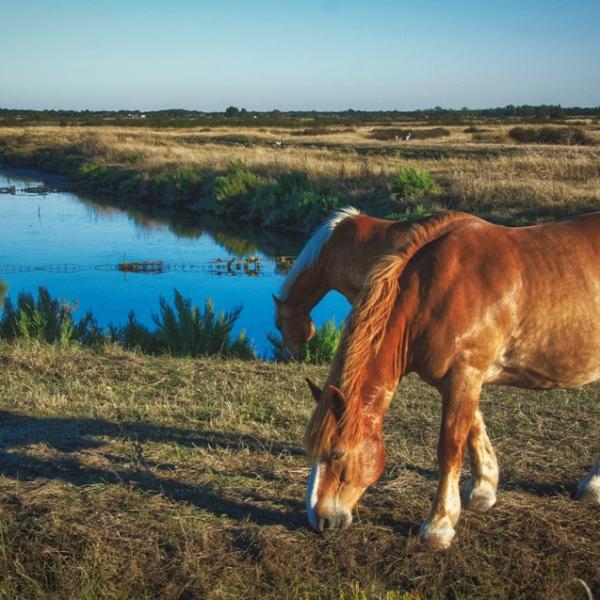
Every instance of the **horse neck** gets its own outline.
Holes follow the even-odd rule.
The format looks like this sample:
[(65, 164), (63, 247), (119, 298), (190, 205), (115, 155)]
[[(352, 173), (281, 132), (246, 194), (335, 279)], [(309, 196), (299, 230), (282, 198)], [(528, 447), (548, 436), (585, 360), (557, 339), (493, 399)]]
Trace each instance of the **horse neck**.
[(342, 222), (338, 225), (331, 238), (324, 247), (321, 253), (320, 260), (322, 267), (321, 275), (328, 288), (336, 290), (346, 297), (349, 302), (353, 304), (365, 281), (369, 272), (376, 262), (382, 255), (392, 251), (392, 242), (389, 233), (395, 223), (363, 215)]
[(292, 310), (300, 310), (309, 313), (316, 304), (318, 304), (325, 294), (332, 289), (319, 259), (316, 264), (301, 273), (294, 282), (290, 288), (285, 301), (287, 307)]

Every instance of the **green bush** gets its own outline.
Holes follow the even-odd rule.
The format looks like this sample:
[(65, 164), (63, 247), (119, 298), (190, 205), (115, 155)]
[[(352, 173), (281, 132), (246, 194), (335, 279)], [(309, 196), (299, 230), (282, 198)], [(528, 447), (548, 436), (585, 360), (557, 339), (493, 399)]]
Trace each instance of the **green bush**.
[(238, 214), (249, 212), (249, 200), (255, 191), (264, 181), (261, 176), (250, 171), (243, 160), (235, 160), (230, 163), (226, 174), (215, 178), (213, 187), (214, 207), (216, 213), (223, 214)]
[(127, 348), (150, 354), (159, 354), (166, 353), (176, 356), (201, 356), (216, 355), (250, 359), (257, 357), (243, 330), (237, 337), (233, 338), (232, 331), (242, 309), (240, 305), (229, 312), (222, 312), (217, 315), (212, 300), (206, 299), (204, 310), (194, 305), (175, 288), (173, 307), (161, 296), (159, 300), (160, 314), (152, 316), (157, 329), (153, 331), (136, 321), (134, 312), (130, 311), (126, 325), (120, 328), (111, 327), (111, 339)]
[(339, 207), (340, 202), (337, 198), (317, 191), (307, 174), (299, 171), (294, 171), (281, 174), (275, 180), (257, 189), (251, 201), (251, 211), (250, 216), (253, 221), (274, 228), (280, 228), (290, 226), (299, 228), (309, 227), (321, 221), (324, 216)]
[[(184, 203), (200, 196), (202, 181), (202, 176), (200, 172), (187, 168), (189, 169), (176, 169), (147, 174), (142, 186), (143, 194), (146, 198), (150, 197), (162, 205), (175, 205)], [(129, 183), (132, 179), (139, 182), (138, 176), (132, 172), (129, 177), (120, 183), (121, 187), (131, 185), (135, 185), (135, 183)]]
[(467, 126), (463, 131), (463, 133), (466, 133), (477, 134), (492, 131), (488, 128), (475, 126)]
[[(72, 317), (73, 308), (68, 303), (52, 298), (46, 288), (39, 287), (37, 299), (32, 294), (24, 292), (19, 294), (16, 305), (9, 299), (5, 299), (0, 318), (0, 338), (11, 340), (20, 339), (28, 341), (55, 343), (63, 346), (74, 343), (98, 348), (110, 342), (117, 343), (128, 349), (136, 350), (148, 354), (160, 354), (167, 353), (177, 356), (198, 356), (217, 355), (247, 359), (256, 358), (256, 353), (243, 331), (234, 338), (231, 331), (241, 312), (241, 305), (230, 311), (217, 314), (210, 299), (206, 300), (203, 311), (184, 298), (178, 290), (174, 290), (174, 307), (161, 297), (159, 301), (160, 315), (152, 315), (157, 329), (151, 330), (136, 320), (134, 311), (129, 312), (127, 323), (121, 327), (110, 326), (107, 331), (101, 330), (91, 312), (86, 313), (78, 323)], [(7, 288), (0, 282), (0, 293)]]
[(15, 305), (9, 298), (5, 300), (0, 318), (0, 337), (11, 340), (19, 338), (25, 340), (52, 343), (63, 345), (74, 343), (90, 346), (98, 346), (103, 344), (105, 340), (105, 335), (98, 326), (91, 312), (86, 313), (79, 322), (74, 321), (72, 315), (73, 307), (66, 302), (52, 298), (45, 287), (39, 287), (37, 298), (26, 292), (20, 292)]
[(154, 354), (159, 353), (160, 347), (157, 337), (150, 329), (136, 320), (134, 309), (128, 313), (128, 319), (125, 325), (120, 327), (109, 326), (111, 341), (115, 342), (127, 349), (147, 354)]
[(419, 170), (412, 168), (404, 168), (392, 179), (392, 193), (402, 198), (409, 197), (420, 197), (432, 192), (435, 187), (435, 182), (427, 170)]
[[(296, 359), (302, 362), (313, 364), (325, 364), (331, 362), (339, 344), (343, 329), (343, 325), (337, 325), (333, 318), (317, 328), (314, 337), (307, 343), (300, 356)], [(273, 332), (268, 332), (267, 337), (272, 347), (271, 349), (272, 359), (278, 362), (285, 362), (289, 359), (289, 355), (284, 346), (281, 337)]]
[(412, 221), (433, 215), (432, 210), (430, 210), (421, 203), (418, 203), (413, 206), (407, 206), (403, 212), (393, 212), (385, 215), (385, 220), (402, 221)]

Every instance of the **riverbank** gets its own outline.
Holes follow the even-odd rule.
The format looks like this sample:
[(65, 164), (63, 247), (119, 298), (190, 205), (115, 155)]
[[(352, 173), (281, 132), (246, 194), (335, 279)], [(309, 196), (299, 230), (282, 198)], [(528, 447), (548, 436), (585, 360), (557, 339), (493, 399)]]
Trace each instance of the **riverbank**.
[(327, 368), (234, 360), (145, 357), (110, 347), (96, 353), (87, 349), (0, 343), (0, 448), (0, 597), (57, 598), (137, 597), (272, 598), (313, 597), (334, 598), (585, 598), (579, 577), (597, 594), (600, 590), (598, 508), (572, 500), (575, 483), (587, 473), (600, 436), (599, 385), (569, 391), (535, 392), (490, 386), (483, 395), (483, 411), (499, 457), (502, 479), (498, 505), (488, 515), (463, 514), (456, 543), (445, 555), (421, 547), (415, 535), (436, 488), (435, 448), (441, 404), (434, 390), (411, 376), (402, 381), (386, 421), (387, 466), (381, 480), (364, 496), (354, 525), (340, 534), (321, 537), (305, 528), (304, 493), (308, 469), (301, 445), (302, 434), (313, 406), (304, 377), (323, 382)]
[[(148, 207), (181, 206), (270, 229), (310, 231), (330, 210), (349, 203), (379, 217), (402, 218), (449, 208), (471, 212), (497, 222), (521, 225), (593, 210), (600, 205), (600, 147), (594, 146), (519, 144), (510, 138), (508, 126), (495, 125), (477, 133), (477, 128), (447, 127), (441, 137), (404, 141), (366, 127), (299, 132), (280, 128), (236, 128), (142, 129), (129, 127), (44, 126), (32, 127), (0, 127), (0, 161), (17, 166), (33, 167), (66, 176), (77, 188), (110, 194), (116, 202)], [(407, 188), (397, 176), (410, 172), (427, 173), (433, 184)], [(595, 124), (582, 127), (593, 143), (598, 136)], [(407, 124), (415, 134), (428, 129), (422, 123)], [(378, 131), (393, 132), (393, 127)]]

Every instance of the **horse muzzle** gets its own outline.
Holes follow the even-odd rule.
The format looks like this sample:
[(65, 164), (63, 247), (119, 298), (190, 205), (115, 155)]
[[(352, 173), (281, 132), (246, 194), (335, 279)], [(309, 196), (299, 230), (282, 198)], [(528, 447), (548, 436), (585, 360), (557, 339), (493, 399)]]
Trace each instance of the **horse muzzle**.
[(327, 531), (340, 530), (346, 529), (352, 523), (352, 515), (345, 511), (341, 511), (318, 519), (316, 528), (321, 534)]

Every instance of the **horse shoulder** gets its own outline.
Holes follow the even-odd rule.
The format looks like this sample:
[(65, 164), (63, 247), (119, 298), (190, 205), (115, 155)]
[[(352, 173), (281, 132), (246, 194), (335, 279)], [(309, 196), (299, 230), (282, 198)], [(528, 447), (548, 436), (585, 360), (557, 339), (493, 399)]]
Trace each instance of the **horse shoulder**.
[[(409, 262), (400, 279), (400, 302), (411, 331), (414, 369), (430, 382), (440, 380), (459, 360), (469, 362), (471, 367), (485, 372), (494, 364), (512, 334), (519, 317), (519, 292), (522, 275), (518, 261), (512, 258), (512, 248), (500, 227), (475, 224), (452, 231), (428, 244)], [(506, 253), (507, 260), (497, 260), (500, 252)]]

